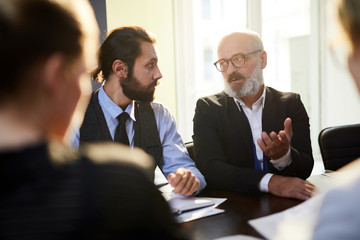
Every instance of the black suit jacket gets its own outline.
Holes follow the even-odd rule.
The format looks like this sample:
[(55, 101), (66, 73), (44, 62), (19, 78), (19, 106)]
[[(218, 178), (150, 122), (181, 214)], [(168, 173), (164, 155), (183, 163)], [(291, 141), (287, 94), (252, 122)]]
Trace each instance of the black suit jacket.
[[(237, 106), (233, 99), (223, 92), (218, 94), (198, 99), (194, 119), (194, 136), (193, 134), (195, 160), (198, 167), (205, 177), (209, 187), (239, 192), (259, 192), (258, 185), (262, 177), (267, 173), (254, 169), (254, 158), (252, 137), (250, 127), (243, 112), (239, 111)], [(293, 137), (291, 143), (291, 157), (292, 161), (290, 165), (280, 171), (273, 166), (268, 157), (265, 158), (269, 167), (269, 172), (280, 175), (298, 177), (305, 179), (310, 176), (314, 163), (311, 146), (309, 124), (309, 118), (298, 94), (281, 92), (267, 86), (266, 91), (266, 95), (262, 118), (262, 130), (268, 133), (272, 131), (278, 132), (284, 129), (284, 120), (288, 117), (292, 118)]]

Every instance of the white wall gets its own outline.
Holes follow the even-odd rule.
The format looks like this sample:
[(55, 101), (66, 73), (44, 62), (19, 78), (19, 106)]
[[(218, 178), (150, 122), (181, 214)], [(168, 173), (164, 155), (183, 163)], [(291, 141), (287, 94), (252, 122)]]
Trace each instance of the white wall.
[[(333, 13), (333, 0), (320, 0), (321, 6), (321, 19), (320, 23), (323, 27), (320, 33), (321, 41), (320, 50), (321, 64), (320, 68), (321, 78), (321, 93), (320, 103), (321, 105), (321, 127), (324, 128), (330, 126), (347, 124), (360, 123), (360, 95), (357, 91), (355, 84), (348, 71), (346, 64), (346, 53), (340, 42), (337, 42), (338, 36), (337, 28)], [(330, 49), (331, 44), (335, 45), (335, 52), (341, 54), (333, 54)]]

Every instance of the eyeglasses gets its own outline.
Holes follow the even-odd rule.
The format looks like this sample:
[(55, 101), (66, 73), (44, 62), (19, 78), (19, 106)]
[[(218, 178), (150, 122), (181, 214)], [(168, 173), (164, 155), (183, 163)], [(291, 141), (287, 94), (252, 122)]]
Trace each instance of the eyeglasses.
[(244, 66), (246, 62), (244, 58), (252, 54), (262, 51), (263, 50), (256, 50), (246, 54), (241, 54), (243, 53), (236, 54), (229, 59), (220, 59), (214, 63), (214, 64), (218, 71), (223, 72), (227, 70), (229, 65), (229, 61), (231, 62), (234, 67), (239, 68)]

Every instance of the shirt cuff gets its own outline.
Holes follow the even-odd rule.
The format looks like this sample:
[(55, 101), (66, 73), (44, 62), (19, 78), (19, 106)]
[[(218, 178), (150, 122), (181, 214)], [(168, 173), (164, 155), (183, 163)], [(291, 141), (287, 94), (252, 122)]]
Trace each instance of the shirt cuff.
[(268, 188), (268, 184), (270, 180), (273, 175), (274, 174), (268, 173), (266, 174), (265, 174), (263, 178), (261, 180), (259, 184), (259, 190), (262, 192), (269, 192)]
[(285, 168), (286, 167), (291, 164), (292, 161), (291, 156), (291, 149), (289, 148), (288, 152), (283, 156), (280, 158), (276, 160), (272, 160), (271, 158), (270, 162), (274, 165), (273, 166), (279, 170), (281, 170)]

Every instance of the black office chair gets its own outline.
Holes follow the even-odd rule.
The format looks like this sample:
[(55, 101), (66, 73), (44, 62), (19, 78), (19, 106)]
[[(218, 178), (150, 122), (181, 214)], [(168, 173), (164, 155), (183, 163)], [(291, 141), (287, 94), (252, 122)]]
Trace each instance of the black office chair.
[(338, 169), (352, 161), (360, 157), (360, 124), (356, 124), (352, 125), (348, 125), (329, 127), (322, 130), (319, 134), (318, 140), (323, 161), (325, 170), (332, 170), (334, 171)]
[(189, 154), (189, 155), (193, 161), (194, 159), (193, 144), (193, 142), (189, 142), (185, 143), (185, 145)]

